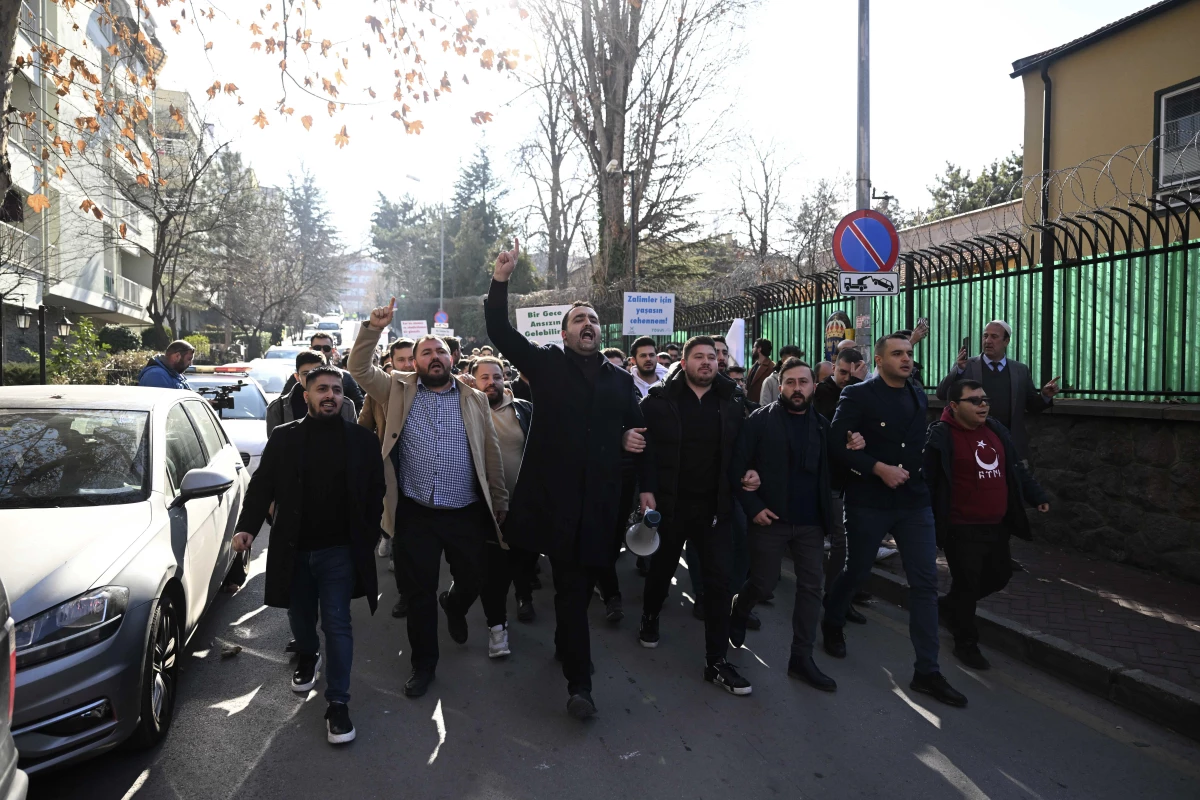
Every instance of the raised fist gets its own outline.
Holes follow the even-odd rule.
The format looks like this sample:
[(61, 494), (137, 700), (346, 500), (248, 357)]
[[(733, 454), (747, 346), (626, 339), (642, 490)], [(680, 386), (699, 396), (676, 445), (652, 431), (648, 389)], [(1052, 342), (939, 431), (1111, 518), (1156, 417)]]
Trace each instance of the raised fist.
[(378, 330), (382, 330), (387, 328), (394, 318), (396, 301), (392, 296), (389, 307), (378, 307), (371, 311), (369, 323), (371, 327)]
[(519, 239), (514, 238), (514, 248), (510, 251), (503, 251), (498, 254), (495, 264), (494, 279), (500, 282), (507, 282), (511, 276), (516, 266), (519, 254)]

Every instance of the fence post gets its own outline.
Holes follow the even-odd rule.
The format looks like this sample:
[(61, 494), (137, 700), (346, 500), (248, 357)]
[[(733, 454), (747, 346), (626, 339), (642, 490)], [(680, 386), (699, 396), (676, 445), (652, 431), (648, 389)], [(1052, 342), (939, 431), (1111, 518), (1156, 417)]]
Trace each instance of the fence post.
[(1042, 262), (1040, 339), (1040, 385), (1045, 385), (1053, 377), (1054, 331), (1054, 277), (1053, 268), (1055, 239), (1048, 226), (1042, 226), (1040, 233), (1040, 249)]
[(914, 317), (915, 283), (914, 270), (914, 260), (912, 254), (905, 254), (905, 326), (909, 328), (915, 328), (916, 324)]
[(817, 345), (816, 352), (821, 355), (821, 360), (824, 360), (824, 349), (825, 345), (824, 334), (823, 293), (823, 281), (818, 277), (814, 277), (813, 281), (814, 285), (814, 295), (815, 303), (814, 307), (815, 315), (815, 323), (817, 330)]

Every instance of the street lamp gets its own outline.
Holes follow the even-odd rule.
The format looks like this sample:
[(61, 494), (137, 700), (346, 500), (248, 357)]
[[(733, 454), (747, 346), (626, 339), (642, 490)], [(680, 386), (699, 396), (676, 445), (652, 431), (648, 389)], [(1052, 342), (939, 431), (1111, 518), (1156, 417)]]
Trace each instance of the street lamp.
[[(38, 309), (40, 382), (43, 386), (47, 383), (46, 368), (46, 337), (47, 325), (46, 318), (47, 306), (39, 304)], [(23, 305), (17, 315), (16, 320), (18, 329), (23, 332), (31, 327), (33, 320), (33, 313)], [(70, 335), (73, 323), (64, 315), (56, 325), (56, 333), (61, 339)]]
[[(438, 309), (439, 313), (444, 312), (444, 208), (444, 203), (439, 202), (440, 228), (440, 270), (439, 293), (439, 304)], [(407, 173), (406, 178), (415, 182), (421, 183), (420, 178)]]
[(637, 248), (638, 240), (636, 228), (638, 211), (637, 170), (622, 170), (617, 159), (613, 159), (605, 166), (605, 172), (609, 174), (620, 174), (630, 178), (631, 206), (629, 229), (630, 235), (629, 257), (631, 284), (632, 291), (637, 292)]

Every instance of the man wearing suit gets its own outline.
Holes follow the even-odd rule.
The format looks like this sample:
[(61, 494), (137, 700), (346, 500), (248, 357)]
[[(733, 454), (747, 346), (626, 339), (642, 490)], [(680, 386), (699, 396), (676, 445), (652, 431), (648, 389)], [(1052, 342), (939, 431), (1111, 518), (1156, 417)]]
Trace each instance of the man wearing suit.
[(846, 568), (837, 578), (826, 599), (826, 613), (822, 627), (825, 651), (838, 659), (846, 656), (844, 627), (854, 590), (871, 568), (884, 535), (890, 533), (896, 541), (910, 587), (910, 636), (916, 653), (915, 672), (909, 688), (954, 706), (964, 707), (968, 700), (949, 685), (938, 667), (938, 627), (936, 545), (930, 495), (922, 473), (922, 452), (926, 439), (926, 396), (909, 380), (913, 367), (912, 346), (909, 340), (896, 334), (878, 339), (874, 353), (876, 373), (860, 383), (844, 388), (832, 422), (831, 441), (847, 441), (851, 432), (858, 432), (866, 439), (864, 450), (834, 449), (831, 455), (847, 469), (844, 518), (849, 555)]
[(1001, 319), (986, 325), (983, 335), (983, 351), (981, 355), (968, 358), (967, 349), (960, 350), (955, 365), (937, 388), (937, 397), (946, 402), (951, 388), (959, 379), (980, 382), (991, 401), (990, 417), (1002, 423), (1010, 432), (1022, 460), (1028, 459), (1028, 438), (1024, 418), (1026, 413), (1037, 414), (1049, 407), (1060, 389), (1057, 376), (1040, 390), (1036, 390), (1028, 365), (1006, 358), (1011, 336), (1011, 327)]
[(752, 353), (753, 362), (746, 377), (747, 386), (746, 391), (747, 400), (756, 405), (760, 404), (760, 397), (763, 384), (767, 377), (773, 373), (775, 365), (771, 358), (773, 350), (773, 343), (769, 340), (761, 338), (754, 342)]
[(519, 242), (512, 251), (499, 253), (484, 311), (488, 337), (529, 380), (537, 413), (530, 430), (506, 528), (512, 545), (550, 556), (555, 587), (556, 649), (568, 686), (568, 713), (582, 720), (597, 712), (591, 696), (591, 662), (587, 607), (600, 571), (612, 566), (619, 549), (617, 525), (621, 487), (622, 449), (633, 428), (644, 429), (632, 375), (613, 366), (600, 352), (600, 322), (592, 306), (578, 301), (562, 318), (563, 347), (534, 345), (510, 325), (507, 304), (508, 281), (517, 263)]
[(327, 741), (340, 745), (356, 738), (348, 712), (350, 674), (353, 655), (350, 600), (365, 596), (373, 615), (378, 595), (374, 548), (379, 537), (384, 491), (383, 465), (378, 455), (378, 440), (372, 432), (340, 417), (344, 403), (341, 371), (323, 364), (305, 374), (308, 415), (277, 427), (267, 443), (260, 464), (251, 481), (232, 545), (237, 552), (248, 550), (274, 503), (274, 519), (265, 575), (265, 605), (286, 608), (299, 659), (290, 686), (296, 693), (307, 693), (317, 681), (321, 664), (317, 627), (318, 612), (325, 635)]

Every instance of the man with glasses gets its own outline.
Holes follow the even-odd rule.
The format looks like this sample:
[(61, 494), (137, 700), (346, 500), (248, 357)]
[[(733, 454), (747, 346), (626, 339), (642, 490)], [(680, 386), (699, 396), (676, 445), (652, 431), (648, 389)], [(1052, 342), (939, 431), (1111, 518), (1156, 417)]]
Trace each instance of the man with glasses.
[[(304, 418), (308, 411), (308, 406), (304, 396), (305, 377), (314, 368), (327, 365), (326, 357), (323, 353), (313, 350), (299, 352), (295, 359), (296, 371), (288, 381), (292, 389), (283, 392), (268, 405), (265, 417), (268, 437), (280, 425)], [(341, 403), (340, 416), (353, 424), (359, 419), (351, 404)]]
[(938, 601), (939, 613), (955, 637), (954, 655), (971, 669), (986, 670), (990, 665), (978, 648), (978, 630), (974, 619), (977, 601), (1005, 587), (1012, 575), (1009, 536), (1031, 539), (1030, 523), (1024, 509), (1026, 503), (1035, 504), (1040, 512), (1049, 512), (1047, 494), (1024, 466), (1010, 432), (989, 414), (991, 402), (981, 382), (961, 379), (949, 388), (949, 402), (939, 421), (930, 426), (925, 450), (923, 473), (931, 490), (937, 543), (945, 552), (952, 579), (951, 590)]
[[(335, 346), (334, 341), (330, 335), (325, 333), (315, 333), (310, 340), (310, 349), (324, 354), (329, 365), (339, 368), (342, 376), (344, 398), (353, 401), (355, 420), (362, 408), (365, 398), (364, 392), (349, 372), (337, 366), (341, 357)], [(292, 376), (285, 384), (282, 391), (282, 395), (287, 395), (296, 385), (296, 377)], [(398, 367), (393, 360), (393, 366)]]

